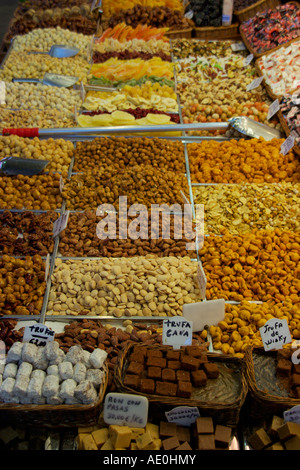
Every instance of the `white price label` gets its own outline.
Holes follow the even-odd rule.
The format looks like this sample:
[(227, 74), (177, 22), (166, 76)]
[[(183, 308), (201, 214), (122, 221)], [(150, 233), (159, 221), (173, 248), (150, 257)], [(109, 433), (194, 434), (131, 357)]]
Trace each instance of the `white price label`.
[(38, 346), (45, 346), (47, 342), (52, 341), (54, 340), (55, 332), (55, 331), (49, 328), (46, 325), (38, 323), (37, 324), (29, 326), (25, 326), (24, 331), (23, 338), (23, 342), (28, 342), (34, 344)]
[(1, 105), (5, 105), (6, 103), (6, 88), (5, 83), (4, 81), (0, 81), (0, 103)]
[(273, 101), (269, 107), (267, 118), (268, 120), (272, 118), (280, 109), (279, 101), (277, 98), (274, 102)]
[(68, 222), (69, 215), (69, 211), (67, 211), (53, 223), (53, 237), (55, 237), (61, 233), (66, 227)]
[(246, 91), (250, 91), (258, 87), (262, 83), (263, 79), (263, 77), (259, 77), (255, 79), (246, 87)]
[(283, 412), (283, 417), (286, 423), (287, 422), (294, 422), (300, 425), (300, 405), (296, 405), (290, 409)]
[(259, 329), (265, 351), (269, 351), (275, 349), (281, 349), (285, 344), (289, 344), (292, 340), (287, 321), (284, 319), (273, 318), (269, 320)]
[(238, 42), (236, 43), (232, 43), (231, 46), (233, 52), (242, 51), (240, 50), (245, 50), (246, 48), (243, 42)]
[(177, 407), (172, 409), (172, 410), (165, 412), (165, 414), (167, 421), (172, 423), (173, 422), (180, 426), (184, 426), (189, 427), (196, 422), (196, 419), (201, 416), (197, 407), (179, 406)]
[(141, 428), (146, 426), (148, 419), (148, 400), (146, 397), (137, 395), (111, 392), (106, 395), (104, 403), (104, 413), (103, 417), (106, 424), (124, 425)]
[(251, 54), (247, 56), (244, 61), (244, 65), (245, 67), (249, 65), (253, 59), (255, 57), (253, 56), (255, 55)]
[(171, 345), (175, 349), (180, 349), (181, 346), (192, 345), (193, 323), (189, 321), (182, 317), (178, 316), (169, 319), (163, 320), (162, 343), (165, 345)]
[(295, 143), (295, 138), (293, 135), (289, 135), (285, 141), (282, 144), (280, 148), (280, 152), (284, 155), (286, 155), (293, 147)]

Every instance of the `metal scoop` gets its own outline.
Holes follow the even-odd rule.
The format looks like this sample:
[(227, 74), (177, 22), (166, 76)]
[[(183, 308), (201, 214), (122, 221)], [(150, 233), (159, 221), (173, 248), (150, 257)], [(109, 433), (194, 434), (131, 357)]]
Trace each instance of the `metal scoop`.
[(45, 85), (51, 86), (64, 87), (70, 87), (74, 85), (78, 80), (79, 79), (78, 77), (62, 75), (51, 73), (45, 73), (43, 79), (31, 78), (13, 78), (12, 80), (13, 82), (34, 83), (41, 83)]
[(61, 45), (53, 45), (48, 52), (34, 51), (27, 52), (30, 54), (39, 54), (50, 55), (51, 57), (58, 58), (65, 58), (72, 57), (78, 54), (79, 50), (78, 48)]
[(7, 176), (23, 175), (28, 176), (32, 176), (41, 173), (47, 165), (48, 165), (49, 161), (33, 159), (29, 159), (18, 157), (6, 157), (0, 161), (0, 174)]
[(281, 132), (266, 125), (262, 123), (260, 123), (245, 116), (240, 116), (242, 117), (237, 117), (229, 119), (229, 123), (233, 128), (237, 130), (241, 133), (250, 137), (255, 138), (263, 137), (266, 141), (270, 140), (274, 138), (281, 138), (282, 136)]

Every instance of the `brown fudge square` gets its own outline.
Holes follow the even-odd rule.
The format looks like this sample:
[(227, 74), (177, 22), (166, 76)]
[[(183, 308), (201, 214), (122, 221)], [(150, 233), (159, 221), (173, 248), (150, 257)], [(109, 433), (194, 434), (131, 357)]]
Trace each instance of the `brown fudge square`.
[(135, 362), (130, 362), (126, 372), (129, 373), (139, 375), (141, 375), (144, 370), (144, 368), (143, 364), (133, 361)]
[(167, 351), (166, 355), (166, 359), (169, 360), (178, 360), (176, 361), (180, 360), (181, 351), (180, 353), (180, 351), (176, 351), (170, 350), (171, 351)]
[(196, 370), (199, 368), (200, 362), (197, 358), (191, 357), (193, 356), (184, 355), (181, 360), (181, 367), (183, 370), (187, 370), (191, 371)]
[(206, 385), (207, 383), (207, 376), (204, 370), (199, 369), (199, 370), (191, 372), (192, 382), (195, 387), (201, 387)]
[(185, 347), (185, 352), (186, 354), (194, 357), (199, 358), (203, 355), (203, 350), (198, 347), (200, 346), (190, 345)]
[(277, 356), (277, 360), (284, 359), (290, 359), (291, 357), (292, 351), (290, 349), (284, 348), (285, 349), (278, 350), (277, 353), (276, 358)]
[(291, 374), (292, 368), (292, 362), (289, 360), (285, 359), (281, 359), (277, 362), (276, 371), (279, 375), (288, 376)]
[(145, 346), (138, 345), (134, 345), (133, 350), (133, 352), (137, 352), (144, 355), (145, 357), (147, 353), (147, 347)]
[(177, 381), (176, 380), (176, 378), (175, 371), (171, 369), (166, 368), (168, 369), (163, 369), (162, 372), (161, 377), (162, 381), (173, 382)]
[(215, 443), (214, 434), (201, 434), (199, 435), (198, 436), (198, 449), (201, 450), (215, 450)]
[(181, 368), (181, 364), (180, 361), (172, 360), (168, 360), (167, 365), (168, 368), (170, 369), (177, 370)]
[(190, 373), (189, 371), (179, 370), (177, 370), (176, 373), (176, 377), (177, 381), (189, 381), (191, 380)]
[(165, 421), (161, 421), (160, 423), (159, 434), (160, 432), (160, 437), (165, 437), (176, 436), (177, 431), (177, 427), (176, 423), (169, 422)]
[(176, 450), (184, 451), (185, 450), (192, 450), (192, 449), (188, 442), (183, 442), (182, 444), (175, 449)]
[(149, 394), (153, 394), (155, 390), (155, 381), (152, 379), (142, 379), (140, 380), (139, 391), (141, 391), (143, 393)]
[(192, 393), (192, 386), (191, 382), (185, 381), (179, 381), (178, 384), (177, 392), (177, 396), (185, 398), (190, 398), (190, 397)]
[(143, 353), (137, 352), (133, 352), (129, 357), (129, 361), (132, 362), (132, 361), (142, 363), (143, 365), (144, 361), (144, 357), (145, 357)]
[(179, 441), (182, 442), (186, 442), (184, 441), (190, 442), (191, 440), (191, 435), (190, 430), (188, 427), (180, 426), (177, 425), (176, 431), (176, 435)]
[(291, 377), (291, 386), (294, 387), (299, 387), (300, 385), (300, 374), (293, 373)]
[(231, 437), (232, 430), (230, 427), (222, 425), (217, 424), (215, 430), (215, 444), (223, 448), (229, 447), (229, 445)]
[(169, 382), (165, 382), (157, 381), (156, 384), (156, 394), (160, 395), (176, 397), (177, 388), (177, 384), (175, 383)]
[(172, 437), (167, 438), (162, 441), (162, 445), (164, 450), (171, 450), (177, 448), (180, 444), (176, 436), (172, 436)]
[(300, 450), (300, 438), (297, 434), (296, 436), (294, 436), (289, 439), (284, 443), (286, 450)]
[(152, 379), (157, 380), (161, 379), (162, 373), (162, 369), (160, 367), (150, 366), (147, 370), (147, 374), (148, 378)]
[(277, 433), (278, 428), (284, 425), (284, 419), (275, 415), (274, 417), (273, 415), (272, 421), (270, 427), (268, 431), (268, 434), (274, 438), (278, 439), (278, 431)]
[(219, 369), (217, 364), (208, 362), (204, 364), (204, 370), (206, 374), (209, 379), (216, 378), (219, 376)]
[(163, 356), (163, 352), (161, 350), (155, 349), (151, 350), (153, 349), (148, 349), (147, 352), (147, 357), (157, 357), (162, 358)]
[(166, 368), (166, 366), (167, 362), (165, 358), (160, 358), (155, 356), (151, 356), (147, 358), (147, 366), (154, 366), (162, 368)]
[(265, 428), (261, 428), (257, 430), (249, 437), (248, 441), (251, 447), (255, 450), (261, 450), (272, 443), (272, 442), (269, 436), (264, 429)]
[(213, 421), (212, 417), (198, 417), (196, 421), (196, 425), (197, 433), (200, 434), (207, 434), (212, 433), (214, 432), (214, 428)]
[(300, 438), (300, 426), (298, 423), (292, 422), (286, 422), (285, 424), (281, 426), (277, 429), (278, 435), (281, 441), (285, 440), (293, 436), (298, 435)]
[(200, 362), (199, 368), (202, 369), (207, 362), (208, 362), (208, 358), (206, 354), (203, 354), (198, 358)]
[(138, 375), (132, 374), (127, 374), (124, 379), (124, 385), (130, 388), (137, 389), (139, 385), (140, 381), (140, 377)]

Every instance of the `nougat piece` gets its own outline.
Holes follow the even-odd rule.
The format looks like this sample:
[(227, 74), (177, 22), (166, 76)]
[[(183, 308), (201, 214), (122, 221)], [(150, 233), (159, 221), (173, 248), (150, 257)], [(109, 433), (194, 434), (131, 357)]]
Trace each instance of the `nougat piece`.
[(165, 437), (176, 436), (177, 431), (177, 427), (176, 423), (169, 422), (165, 421), (161, 421), (159, 427), (160, 437)]
[(271, 439), (267, 433), (266, 432), (264, 428), (259, 428), (249, 437), (248, 441), (251, 447), (255, 450), (261, 450), (271, 444)]
[(232, 433), (232, 429), (228, 426), (217, 424), (215, 428), (215, 445), (223, 448), (228, 448), (231, 438)]
[(132, 436), (132, 432), (129, 426), (111, 425), (108, 427), (109, 437), (115, 449), (116, 448), (126, 448), (130, 446), (130, 444)]
[(178, 448), (180, 444), (178, 439), (176, 436), (172, 436), (172, 437), (167, 438), (163, 440), (162, 441), (162, 446), (164, 450), (172, 450)]
[(198, 437), (198, 449), (201, 450), (215, 450), (215, 443), (214, 434), (199, 434)]
[(196, 420), (196, 429), (198, 434), (206, 434), (213, 433), (214, 431), (214, 426), (212, 417), (198, 417)]

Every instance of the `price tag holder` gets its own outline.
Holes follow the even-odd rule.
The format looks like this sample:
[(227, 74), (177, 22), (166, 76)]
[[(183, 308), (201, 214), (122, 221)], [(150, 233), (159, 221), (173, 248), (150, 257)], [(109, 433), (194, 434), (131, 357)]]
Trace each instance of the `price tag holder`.
[(149, 406), (147, 398), (143, 396), (111, 392), (106, 395), (104, 403), (104, 420), (107, 425), (123, 425), (142, 428), (146, 426), (148, 419), (148, 408)]
[(46, 258), (45, 265), (45, 281), (47, 282), (49, 276), (50, 266), (50, 254), (48, 253)]
[(85, 102), (86, 92), (83, 82), (81, 82), (80, 85), (80, 96), (83, 104), (84, 100)]
[(263, 77), (259, 77), (255, 79), (246, 87), (246, 91), (250, 91), (258, 87), (262, 83), (263, 79)]
[(68, 210), (60, 217), (53, 223), (53, 238), (54, 238), (58, 235), (66, 228), (68, 221), (70, 211)]
[(293, 147), (295, 143), (295, 138), (293, 135), (289, 135), (285, 141), (282, 144), (280, 148), (280, 152), (284, 155), (286, 155)]
[(4, 81), (0, 81), (0, 105), (5, 105), (6, 103), (6, 88), (5, 83)]
[(243, 42), (238, 42), (236, 43), (232, 43), (231, 46), (233, 52), (236, 52), (241, 51), (246, 49), (246, 48)]
[(280, 109), (279, 100), (277, 99), (274, 101), (273, 101), (269, 107), (267, 118), (268, 120), (272, 118)]
[(296, 405), (290, 409), (283, 412), (283, 417), (286, 422), (288, 421), (293, 422), (294, 422), (300, 425), (300, 405)]
[(64, 186), (64, 182), (62, 176), (60, 176), (60, 180), (59, 184), (60, 194), (62, 194)]
[(28, 342), (34, 344), (38, 346), (44, 346), (48, 343), (46, 342), (52, 341), (54, 340), (55, 332), (54, 330), (50, 329), (45, 325), (43, 324), (37, 323), (37, 324), (29, 326), (25, 326), (24, 330), (23, 341), (24, 342)]
[(193, 326), (192, 322), (188, 321), (183, 317), (180, 316), (174, 317), (163, 320), (162, 343), (165, 345), (169, 345), (173, 346), (173, 349), (180, 349), (181, 346), (192, 345), (192, 340)]
[(191, 425), (195, 423), (197, 418), (201, 416), (197, 407), (179, 406), (178, 407), (174, 408), (167, 412), (165, 412), (165, 415), (168, 422), (175, 423), (180, 426), (190, 427)]
[(287, 321), (284, 319), (273, 318), (269, 320), (259, 329), (265, 351), (269, 351), (275, 349), (281, 349), (285, 344), (289, 344), (292, 340)]
[(245, 67), (249, 65), (250, 64), (254, 57), (254, 55), (253, 54), (249, 54), (245, 59), (244, 61), (244, 65)]

